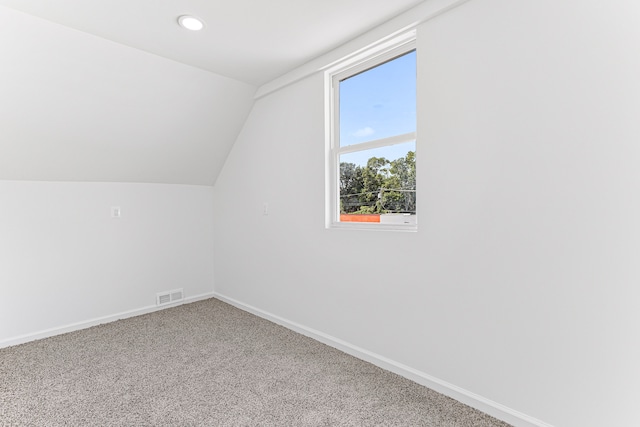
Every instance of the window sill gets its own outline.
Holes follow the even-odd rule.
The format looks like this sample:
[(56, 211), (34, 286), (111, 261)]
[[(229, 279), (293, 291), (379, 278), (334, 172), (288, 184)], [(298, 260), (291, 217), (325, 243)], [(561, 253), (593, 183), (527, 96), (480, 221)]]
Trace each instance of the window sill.
[(369, 223), (337, 222), (333, 222), (326, 227), (327, 229), (344, 230), (378, 231), (386, 231), (409, 232), (417, 232), (418, 229), (417, 224), (391, 224)]

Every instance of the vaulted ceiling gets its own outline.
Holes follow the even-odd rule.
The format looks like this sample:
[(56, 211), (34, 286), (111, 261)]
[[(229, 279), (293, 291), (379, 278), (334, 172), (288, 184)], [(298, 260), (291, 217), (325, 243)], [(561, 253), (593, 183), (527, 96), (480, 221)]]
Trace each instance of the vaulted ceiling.
[[(337, 46), (421, 2), (414, 0), (170, 0), (99, 0), (95, 1), (77, 0), (0, 0), (0, 4), (76, 29), (126, 45), (255, 85), (260, 85), (313, 58)], [(177, 25), (177, 16), (189, 14), (202, 18), (206, 25), (202, 32), (185, 31)]]
[[(212, 185), (253, 103), (253, 95), (258, 87), (365, 32), (423, 1), (408, 0), (167, 0), (0, 0), (0, 179), (148, 182)], [(196, 15), (205, 22), (205, 28), (197, 33), (177, 26), (177, 17), (184, 14)]]

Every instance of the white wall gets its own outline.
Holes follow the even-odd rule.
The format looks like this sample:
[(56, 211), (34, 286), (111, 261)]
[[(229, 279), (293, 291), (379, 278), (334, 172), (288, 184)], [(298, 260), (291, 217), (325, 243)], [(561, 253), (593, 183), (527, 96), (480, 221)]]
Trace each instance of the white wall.
[[(324, 229), (324, 155), (323, 80), (319, 72), (257, 101), (215, 186), (215, 247), (216, 293), (331, 336), (441, 380), (525, 415), (519, 425), (547, 423), (556, 426), (639, 426), (640, 376), (640, 289), (640, 167), (640, 57), (636, 53), (640, 40), (640, 6), (633, 2), (473, 0), (419, 27), (419, 108), (418, 177), (419, 229), (418, 233), (362, 232)], [(269, 202), (269, 216), (262, 215), (262, 202)]]
[[(227, 155), (251, 107), (255, 87), (0, 6), (0, 212), (0, 347), (128, 314), (139, 313), (155, 306), (155, 293), (183, 287), (187, 298), (213, 292), (212, 187)], [(110, 218), (110, 206), (121, 206), (124, 217), (115, 221)]]
[[(186, 299), (213, 292), (212, 187), (201, 186), (150, 184), (26, 182), (0, 181), (0, 347), (63, 330), (68, 326), (131, 311), (137, 312), (154, 307), (157, 292), (183, 288)], [(122, 217), (118, 219), (111, 218), (111, 206), (121, 207)]]

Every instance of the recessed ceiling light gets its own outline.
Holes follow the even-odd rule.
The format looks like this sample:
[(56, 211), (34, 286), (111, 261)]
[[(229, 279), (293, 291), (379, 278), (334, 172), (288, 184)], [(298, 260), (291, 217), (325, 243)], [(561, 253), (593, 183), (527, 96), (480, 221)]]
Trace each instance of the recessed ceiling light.
[(204, 23), (199, 19), (192, 16), (187, 15), (183, 15), (178, 18), (179, 25), (186, 29), (194, 31), (199, 31), (204, 27)]

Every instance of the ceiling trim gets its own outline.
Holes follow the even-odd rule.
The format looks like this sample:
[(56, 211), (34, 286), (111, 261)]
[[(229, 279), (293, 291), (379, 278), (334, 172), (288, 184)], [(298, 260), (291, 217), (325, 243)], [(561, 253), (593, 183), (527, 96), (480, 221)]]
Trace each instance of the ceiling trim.
[(256, 100), (301, 80), (317, 72), (325, 70), (333, 64), (344, 60), (391, 38), (395, 38), (401, 34), (414, 30), (418, 25), (434, 18), (471, 0), (427, 0), (422, 3), (375, 28), (331, 51), (314, 59), (299, 67), (259, 87), (255, 95)]

